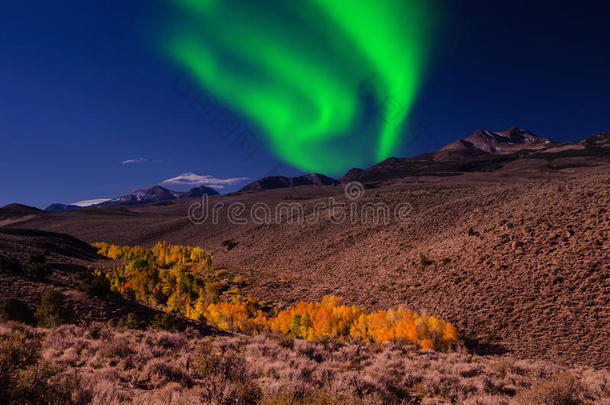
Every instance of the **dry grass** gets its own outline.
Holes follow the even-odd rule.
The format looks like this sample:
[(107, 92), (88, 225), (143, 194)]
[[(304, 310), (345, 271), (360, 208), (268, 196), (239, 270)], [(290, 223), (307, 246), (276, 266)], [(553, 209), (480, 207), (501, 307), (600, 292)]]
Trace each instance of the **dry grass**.
[[(328, 404), (345, 403), (362, 404), (455, 403), (478, 404), (557, 404), (610, 403), (610, 372), (582, 368), (569, 369), (546, 362), (519, 360), (504, 356), (478, 356), (465, 353), (438, 353), (391, 345), (380, 347), (332, 342), (311, 342), (289, 339), (283, 336), (256, 336), (204, 337), (192, 329), (179, 333), (151, 330), (144, 331), (119, 329), (97, 324), (86, 327), (67, 325), (51, 329), (37, 329), (11, 323), (0, 324), (0, 339), (4, 342), (15, 342), (15, 337), (19, 337), (24, 348), (39, 347), (29, 364), (47, 364), (54, 369), (63, 371), (44, 384), (62, 393), (70, 382), (70, 403), (113, 404), (194, 404), (199, 403), (230, 404)], [(1, 403), (20, 403), (13, 398)]]

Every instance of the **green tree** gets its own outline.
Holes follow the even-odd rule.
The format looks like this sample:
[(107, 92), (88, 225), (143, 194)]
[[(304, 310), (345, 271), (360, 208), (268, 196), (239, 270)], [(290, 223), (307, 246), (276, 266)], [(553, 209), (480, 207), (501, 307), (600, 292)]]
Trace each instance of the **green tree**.
[(45, 290), (41, 300), (41, 304), (36, 311), (35, 316), (38, 321), (39, 326), (44, 327), (53, 327), (68, 323), (74, 322), (76, 317), (71, 307), (65, 302), (65, 298), (62, 293), (50, 287)]

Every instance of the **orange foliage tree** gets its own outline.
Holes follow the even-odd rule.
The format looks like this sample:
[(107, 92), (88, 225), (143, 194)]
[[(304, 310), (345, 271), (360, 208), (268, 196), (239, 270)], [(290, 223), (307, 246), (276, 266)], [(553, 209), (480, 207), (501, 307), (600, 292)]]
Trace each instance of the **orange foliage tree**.
[(158, 243), (151, 249), (112, 245), (102, 242), (94, 244), (99, 253), (116, 260), (126, 260), (107, 275), (114, 290), (152, 304), (164, 306), (167, 311), (179, 313), (196, 320), (204, 320), (221, 328), (255, 334), (270, 331), (310, 340), (319, 339), (357, 340), (373, 343), (392, 342), (410, 342), (426, 350), (451, 350), (460, 344), (456, 328), (450, 323), (432, 316), (423, 316), (403, 307), (366, 313), (363, 308), (343, 304), (340, 298), (335, 296), (326, 296), (319, 302), (299, 302), (293, 306), (275, 313), (263, 313), (260, 303), (254, 298), (243, 299), (239, 294), (239, 287), (243, 282), (242, 278), (234, 277), (232, 282), (221, 278), (229, 276), (226, 271), (213, 272), (212, 255), (200, 248), (168, 244), (163, 242)]

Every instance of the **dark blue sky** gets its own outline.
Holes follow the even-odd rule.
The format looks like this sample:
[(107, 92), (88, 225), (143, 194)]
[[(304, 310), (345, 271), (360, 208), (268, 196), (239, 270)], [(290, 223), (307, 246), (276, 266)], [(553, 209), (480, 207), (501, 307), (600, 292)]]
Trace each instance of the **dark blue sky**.
[[(0, 13), (0, 201), (0, 205), (16, 202), (42, 207), (54, 202), (67, 203), (94, 198), (113, 197), (189, 172), (223, 179), (241, 177), (253, 179), (270, 174), (298, 175), (296, 170), (280, 165), (256, 139), (240, 140), (226, 137), (192, 105), (192, 95), (174, 91), (173, 84), (181, 72), (160, 53), (151, 34), (164, 15), (165, 2), (147, 0), (91, 2), (68, 0), (58, 3), (43, 1), (5, 2)], [(438, 2), (444, 14), (423, 86), (412, 113), (414, 138), (399, 154), (408, 156), (436, 149), (479, 128), (498, 130), (515, 125), (529, 129), (539, 135), (562, 141), (575, 140), (610, 128), (609, 32), (607, 25), (610, 6), (600, 0), (577, 3), (510, 1), (453, 1)], [(145, 163), (121, 164), (127, 159), (146, 158)], [(230, 192), (246, 183), (240, 182), (223, 189)]]

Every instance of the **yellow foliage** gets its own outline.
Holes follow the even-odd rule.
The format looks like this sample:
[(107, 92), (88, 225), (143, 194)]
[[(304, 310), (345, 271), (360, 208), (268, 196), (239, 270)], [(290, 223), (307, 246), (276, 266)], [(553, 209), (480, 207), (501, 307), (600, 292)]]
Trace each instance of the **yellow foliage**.
[[(278, 332), (309, 340), (320, 339), (358, 340), (380, 343), (391, 341), (402, 341), (414, 343), (425, 350), (449, 350), (459, 344), (456, 328), (451, 324), (432, 316), (422, 316), (401, 306), (395, 309), (381, 310), (366, 314), (363, 308), (343, 304), (338, 296), (327, 295), (319, 302), (300, 301), (295, 305), (278, 312), (274, 316), (264, 314), (260, 309), (260, 303), (254, 298), (242, 299), (239, 294), (239, 287), (244, 281), (243, 277), (233, 277), (233, 282), (217, 279), (230, 276), (223, 270), (212, 274), (212, 255), (200, 248), (168, 244), (164, 242), (157, 243), (152, 249), (113, 245), (101, 242), (93, 244), (101, 254), (111, 258), (127, 260), (125, 264), (114, 268), (112, 273), (108, 275), (113, 289), (122, 293), (133, 293), (137, 298), (154, 305), (163, 305), (166, 310), (180, 313), (195, 320), (204, 320), (221, 328), (255, 334), (267, 331)], [(234, 296), (230, 302), (221, 300), (229, 294)]]

